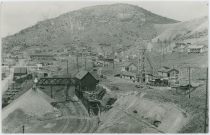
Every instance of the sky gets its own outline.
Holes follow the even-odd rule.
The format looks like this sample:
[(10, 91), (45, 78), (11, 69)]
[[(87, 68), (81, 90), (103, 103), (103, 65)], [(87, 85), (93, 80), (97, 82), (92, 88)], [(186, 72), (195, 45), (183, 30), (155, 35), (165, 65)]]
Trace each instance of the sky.
[[(40, 21), (58, 16), (63, 13), (71, 11), (80, 9), (81, 8), (90, 6), (99, 5), (119, 3), (118, 1), (105, 1), (99, 1), (64, 1), (60, 2), (56, 1), (47, 1), (43, 2), (37, 1), (21, 2), (13, 1), (5, 2), (1, 2), (0, 13), (1, 29), (0, 27), (1, 33), (1, 38), (18, 32), (23, 29), (33, 25)], [(208, 15), (208, 1), (126, 1), (120, 1), (120, 3), (126, 3), (136, 5), (157, 14), (170, 18), (181, 21), (191, 20), (192, 19), (197, 18)]]

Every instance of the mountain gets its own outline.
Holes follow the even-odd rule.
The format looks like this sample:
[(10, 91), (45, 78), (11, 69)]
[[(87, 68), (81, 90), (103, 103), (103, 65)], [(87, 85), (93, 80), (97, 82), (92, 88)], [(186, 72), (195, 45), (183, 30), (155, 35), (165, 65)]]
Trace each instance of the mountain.
[(54, 18), (39, 22), (37, 24), (23, 30), (13, 35), (5, 37), (2, 41), (3, 45), (3, 52), (7, 53), (13, 51), (13, 48), (19, 47), (19, 50), (23, 51), (27, 51), (33, 48), (41, 47), (52, 48), (57, 48), (73, 46), (77, 48), (78, 47), (83, 47), (87, 46), (100, 50), (101, 46), (109, 46), (117, 48), (128, 48), (134, 44), (138, 40), (150, 40), (156, 37), (158, 33), (155, 27), (156, 24), (169, 24), (178, 22), (178, 21), (157, 15), (140, 7), (132, 5), (126, 4), (113, 4), (111, 5), (105, 5), (95, 6), (84, 8), (79, 10), (73, 11), (66, 13)]

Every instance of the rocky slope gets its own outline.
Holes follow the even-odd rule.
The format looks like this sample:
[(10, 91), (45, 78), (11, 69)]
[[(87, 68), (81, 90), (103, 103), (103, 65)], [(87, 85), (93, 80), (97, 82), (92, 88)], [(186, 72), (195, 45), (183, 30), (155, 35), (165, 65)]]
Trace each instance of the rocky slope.
[(198, 18), (191, 20), (183, 22), (181, 22), (173, 24), (161, 24), (155, 25), (155, 27), (158, 33), (158, 36), (153, 39), (153, 43), (157, 43), (159, 39), (159, 41), (160, 43), (161, 41), (163, 45), (168, 44), (165, 46), (169, 45), (173, 45), (173, 43), (178, 42), (188, 42), (192, 44), (199, 45), (208, 45), (208, 17), (206, 16), (204, 17)]
[(96, 6), (84, 8), (79, 10), (66, 13), (55, 18), (39, 22), (35, 25), (25, 29), (14, 35), (3, 38), (3, 47), (7, 52), (11, 51), (16, 46), (20, 46), (21, 50), (23, 51), (27, 48), (42, 46), (52, 47), (55, 46), (59, 47), (64, 46), (89, 46), (99, 48), (100, 45), (107, 46), (128, 47), (133, 45), (137, 39), (144, 39), (149, 40), (157, 36), (157, 32), (154, 26), (156, 24), (163, 24), (176, 23), (177, 21), (157, 15), (144, 9), (137, 6), (130, 5), (126, 4), (115, 4), (111, 5), (106, 5)]

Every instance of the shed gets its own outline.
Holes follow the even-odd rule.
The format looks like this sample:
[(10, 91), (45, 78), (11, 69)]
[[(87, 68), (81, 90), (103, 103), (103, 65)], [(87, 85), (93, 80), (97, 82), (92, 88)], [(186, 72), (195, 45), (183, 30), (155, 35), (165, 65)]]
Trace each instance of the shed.
[(77, 87), (78, 86), (80, 91), (94, 91), (96, 88), (97, 83), (98, 85), (99, 80), (91, 73), (85, 70), (83, 70), (79, 72), (75, 75), (75, 79), (77, 83)]

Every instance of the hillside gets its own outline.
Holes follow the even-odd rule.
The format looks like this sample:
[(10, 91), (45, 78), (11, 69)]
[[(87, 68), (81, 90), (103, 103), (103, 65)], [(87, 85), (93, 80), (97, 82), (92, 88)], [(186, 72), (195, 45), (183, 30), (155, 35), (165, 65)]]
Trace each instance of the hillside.
[(35, 25), (25, 29), (11, 36), (9, 36), (3, 39), (3, 46), (4, 52), (10, 52), (15, 46), (19, 46), (21, 51), (26, 51), (26, 49), (32, 47), (37, 48), (37, 46), (53, 47), (70, 46), (88, 46), (95, 47), (100, 50), (99, 44), (106, 46), (128, 47), (134, 44), (137, 39), (144, 39), (149, 40), (154, 38), (158, 35), (154, 26), (156, 24), (166, 24), (178, 22), (177, 21), (157, 15), (140, 7), (127, 4), (114, 4), (112, 5), (104, 5), (89, 7), (74, 11), (66, 13), (55, 18), (39, 22)]
[(169, 43), (180, 42), (188, 42), (194, 44), (200, 45), (200, 44), (208, 46), (208, 17), (206, 16), (204, 17), (195, 19), (183, 22), (181, 22), (173, 24), (161, 24), (155, 25), (155, 27), (158, 33), (158, 36), (153, 39), (153, 43), (154, 41), (155, 43), (159, 40), (160, 41), (165, 42), (169, 45), (174, 45)]

